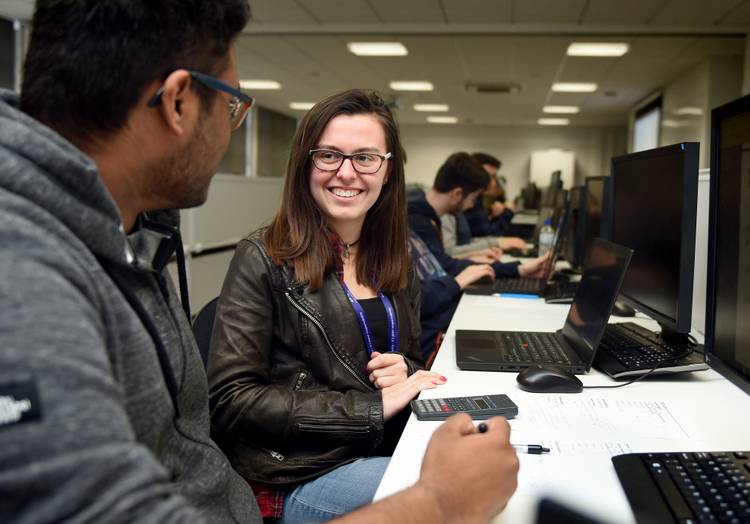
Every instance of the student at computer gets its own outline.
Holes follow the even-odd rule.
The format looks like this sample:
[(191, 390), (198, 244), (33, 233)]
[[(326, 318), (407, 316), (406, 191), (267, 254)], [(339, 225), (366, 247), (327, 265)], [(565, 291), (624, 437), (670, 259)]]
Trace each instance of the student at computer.
[(461, 213), (456, 214), (448, 213), (441, 217), (441, 230), (444, 247), (447, 253), (456, 258), (467, 258), (479, 263), (491, 263), (500, 259), (503, 252), (496, 237), (485, 237), (473, 238)]
[[(446, 380), (441, 375), (424, 371), (419, 346), (419, 282), (408, 257), (403, 152), (393, 114), (377, 94), (352, 89), (324, 99), (306, 114), (293, 139), (281, 207), (269, 227), (240, 242), (231, 264), (218, 305), (208, 369), (213, 428), (237, 470), (250, 482), (285, 488), (283, 512), (300, 521), (332, 518), (371, 501), (404, 423), (397, 416), (421, 390), (434, 388)], [(343, 488), (356, 484), (354, 492)], [(321, 515), (319, 507), (331, 508)]]
[[(252, 99), (232, 87), (238, 84), (233, 43), (250, 17), (245, 0), (184, 1), (98, 0), (67, 2), (40, 0), (36, 5), (20, 98), (7, 91), (0, 92), (0, 425), (0, 513), (2, 522), (261, 523), (253, 494), (210, 437), (206, 375), (186, 318), (164, 266), (178, 239), (173, 233), (178, 213), (154, 213), (155, 209), (197, 206), (205, 200), (210, 182), (234, 130), (241, 124)], [(515, 488), (518, 461), (509, 442), (509, 425), (496, 419), (485, 434), (478, 434), (468, 416), (454, 417), (437, 429), (425, 455), (419, 481), (412, 487), (343, 519), (360, 522), (431, 522), (486, 521), (503, 508)]]
[[(482, 191), (487, 185), (488, 175), (482, 168), (468, 153), (460, 152), (451, 155), (439, 169), (432, 188), (424, 197), (415, 199), (408, 204), (408, 213), (409, 227), (426, 245), (446, 272), (455, 277), (468, 266), (479, 263), (471, 260), (455, 258), (446, 253), (442, 237), (442, 226), (441, 217), (448, 213), (459, 213), (471, 208)], [(490, 264), (494, 271), (496, 277), (515, 277), (519, 276), (540, 277), (544, 274), (547, 257), (541, 257), (521, 264), (494, 262)]]

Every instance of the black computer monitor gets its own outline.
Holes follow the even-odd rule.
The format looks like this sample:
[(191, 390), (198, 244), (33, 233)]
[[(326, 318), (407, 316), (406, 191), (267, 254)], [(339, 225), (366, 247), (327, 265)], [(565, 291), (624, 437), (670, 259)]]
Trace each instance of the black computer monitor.
[(556, 206), (559, 200), (559, 193), (563, 191), (563, 184), (561, 178), (561, 171), (558, 170), (552, 173), (550, 177), (550, 182), (548, 186), (542, 189), (540, 206)]
[(699, 143), (687, 142), (612, 158), (612, 217), (611, 238), (613, 242), (632, 248), (634, 254), (621, 290), (621, 298), (627, 303), (657, 320), (662, 328), (662, 336), (668, 339), (675, 335), (683, 335), (674, 340), (683, 340), (691, 326), (697, 198)]
[(711, 154), (707, 294), (705, 341), (705, 360), (709, 365), (750, 394), (750, 95), (713, 110), (711, 132)]
[(565, 246), (563, 255), (574, 270), (582, 266), (584, 257), (584, 237), (586, 222), (586, 217), (587, 195), (585, 186), (575, 186), (569, 192), (569, 206), (570, 210), (566, 233), (564, 238), (565, 242)]
[(608, 176), (595, 176), (591, 177), (587, 177), (585, 182), (586, 194), (585, 227), (583, 235), (584, 237), (584, 255), (589, 250), (594, 238), (599, 237), (606, 239), (610, 239), (611, 219), (611, 178)]

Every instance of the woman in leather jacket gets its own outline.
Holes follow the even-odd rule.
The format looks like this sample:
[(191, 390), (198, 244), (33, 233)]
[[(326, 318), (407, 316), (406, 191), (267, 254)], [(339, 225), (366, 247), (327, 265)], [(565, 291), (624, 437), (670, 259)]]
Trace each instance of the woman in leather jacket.
[(231, 264), (218, 305), (208, 365), (212, 430), (235, 468), (254, 486), (264, 516), (282, 517), (283, 522), (327, 520), (371, 501), (393, 448), (408, 415), (404, 409), (419, 392), (445, 383), (445, 377), (422, 370), (419, 342), (419, 283), (408, 256), (403, 152), (393, 115), (379, 96), (359, 89), (336, 94), (314, 106), (302, 120), (293, 140), (280, 210), (269, 227), (241, 240)]

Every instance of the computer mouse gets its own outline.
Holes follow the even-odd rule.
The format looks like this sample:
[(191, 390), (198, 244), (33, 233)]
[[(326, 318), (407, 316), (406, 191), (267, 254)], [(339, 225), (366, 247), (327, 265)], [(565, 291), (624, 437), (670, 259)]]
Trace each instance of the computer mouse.
[(623, 317), (631, 317), (635, 315), (635, 309), (620, 300), (616, 300), (613, 306), (611, 313), (613, 315)]
[(517, 379), (520, 388), (523, 390), (536, 393), (580, 393), (583, 388), (582, 383), (576, 376), (561, 368), (551, 367), (533, 366), (525, 369), (518, 374)]

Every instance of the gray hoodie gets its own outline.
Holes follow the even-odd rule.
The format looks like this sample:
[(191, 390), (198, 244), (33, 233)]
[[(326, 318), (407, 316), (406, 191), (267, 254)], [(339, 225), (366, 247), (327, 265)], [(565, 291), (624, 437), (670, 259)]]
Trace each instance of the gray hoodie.
[[(160, 237), (144, 227), (126, 237), (123, 232), (117, 208), (99, 176), (95, 163), (63, 138), (16, 109), (15, 95), (0, 91), (0, 394), (0, 522), (46, 523), (51, 522), (261, 522), (251, 489), (232, 469), (210, 437), (205, 372), (188, 323), (165, 272), (151, 264)], [(151, 319), (151, 334), (133, 307)]]

